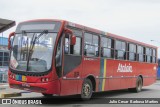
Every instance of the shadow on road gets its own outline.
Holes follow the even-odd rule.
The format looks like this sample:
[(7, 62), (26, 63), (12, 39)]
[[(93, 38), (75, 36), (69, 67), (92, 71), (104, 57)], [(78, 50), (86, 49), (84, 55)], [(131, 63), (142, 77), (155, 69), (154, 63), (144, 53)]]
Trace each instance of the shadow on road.
[[(80, 99), (80, 95), (64, 96), (55, 96), (51, 97), (47, 98), (49, 97), (45, 97), (43, 96), (38, 98), (39, 99), (41, 99), (43, 104), (56, 104), (60, 105), (67, 104), (100, 104), (106, 100), (110, 98), (117, 98), (116, 96), (124, 95), (128, 94), (137, 94), (139, 93), (134, 93), (130, 92), (127, 90), (117, 90), (119, 91), (115, 90), (117, 91), (113, 91), (101, 92), (93, 93), (93, 95), (92, 99), (91, 99), (87, 101), (83, 101)], [(150, 91), (150, 89), (143, 89), (142, 92)], [(37, 98), (36, 96), (35, 99), (37, 99)], [(133, 95), (129, 95), (131, 96)]]

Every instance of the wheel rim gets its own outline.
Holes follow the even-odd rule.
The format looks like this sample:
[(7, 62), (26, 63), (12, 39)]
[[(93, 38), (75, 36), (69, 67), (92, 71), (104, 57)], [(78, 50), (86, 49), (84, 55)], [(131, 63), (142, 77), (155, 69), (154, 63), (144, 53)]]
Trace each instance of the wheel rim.
[(85, 85), (84, 83), (83, 90), (83, 95), (86, 97), (90, 95), (91, 91), (91, 86), (90, 85), (86, 83)]

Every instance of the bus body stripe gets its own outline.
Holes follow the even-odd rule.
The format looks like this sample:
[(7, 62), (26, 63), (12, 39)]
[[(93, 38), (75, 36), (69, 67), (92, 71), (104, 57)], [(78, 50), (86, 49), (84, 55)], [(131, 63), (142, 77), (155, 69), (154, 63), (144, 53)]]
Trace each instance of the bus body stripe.
[(106, 76), (106, 62), (107, 64), (106, 59), (104, 59), (104, 67), (103, 78), (102, 87), (102, 91), (106, 90), (105, 89), (105, 84), (106, 78), (105, 80)]
[(105, 89), (106, 73), (106, 68), (107, 60), (105, 59), (101, 59), (100, 66), (100, 76), (98, 77), (102, 77), (104, 78), (100, 78), (99, 81), (99, 91), (104, 91)]
[[(101, 58), (100, 63), (100, 76), (98, 77), (103, 77), (104, 67), (104, 59)], [(99, 89), (97, 90), (102, 91), (102, 85), (103, 79), (99, 79)]]

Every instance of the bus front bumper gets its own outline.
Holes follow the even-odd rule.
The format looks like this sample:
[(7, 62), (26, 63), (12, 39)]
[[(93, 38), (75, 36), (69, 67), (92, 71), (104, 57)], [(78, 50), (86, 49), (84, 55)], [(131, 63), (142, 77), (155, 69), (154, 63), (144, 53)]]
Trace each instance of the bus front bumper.
[(56, 80), (44, 83), (29, 83), (18, 81), (11, 79), (9, 79), (9, 84), (10, 88), (12, 88), (24, 90), (35, 92), (49, 94), (55, 94), (59, 95), (60, 93), (60, 81), (58, 80)]

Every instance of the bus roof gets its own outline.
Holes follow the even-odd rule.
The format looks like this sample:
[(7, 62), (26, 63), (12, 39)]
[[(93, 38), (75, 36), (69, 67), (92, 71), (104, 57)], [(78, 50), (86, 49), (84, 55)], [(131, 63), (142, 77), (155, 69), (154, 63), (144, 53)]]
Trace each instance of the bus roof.
[(107, 32), (106, 32), (92, 28), (81, 25), (67, 21), (66, 20), (67, 24), (67, 25), (78, 28), (83, 29), (88, 31), (97, 33), (102, 35), (109, 36), (109, 37), (124, 41), (133, 43), (134, 44), (141, 45), (142, 46), (146, 46), (152, 48), (159, 48), (156, 46), (152, 45), (137, 41), (129, 38), (114, 34)]
[(145, 46), (153, 48), (159, 48), (153, 45), (148, 44), (134, 40), (129, 38), (117, 35), (111, 33), (107, 33), (107, 36), (113, 37), (113, 38), (122, 40), (135, 44), (143, 46)]
[(69, 26), (74, 27), (85, 30), (92, 32), (96, 32), (95, 33), (111, 37), (117, 39), (128, 42), (132, 42), (131, 43), (140, 45), (145, 46), (152, 48), (159, 48), (153, 45), (148, 44), (134, 40), (126, 37), (121, 36), (107, 32), (106, 32), (96, 29), (85, 26), (79, 24), (64, 20), (54, 19), (37, 19), (35, 20), (24, 21), (24, 22), (39, 21), (58, 21), (64, 23), (64, 24)]

